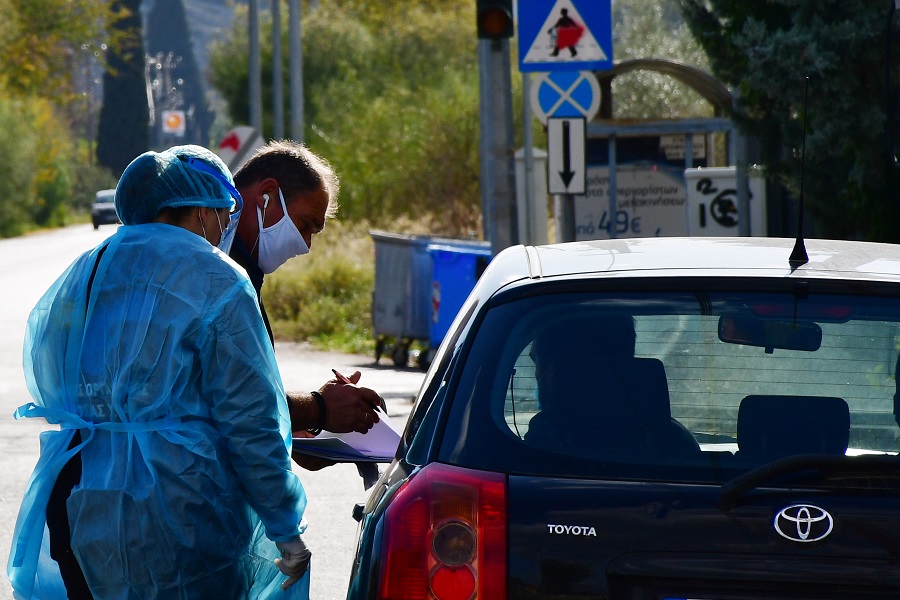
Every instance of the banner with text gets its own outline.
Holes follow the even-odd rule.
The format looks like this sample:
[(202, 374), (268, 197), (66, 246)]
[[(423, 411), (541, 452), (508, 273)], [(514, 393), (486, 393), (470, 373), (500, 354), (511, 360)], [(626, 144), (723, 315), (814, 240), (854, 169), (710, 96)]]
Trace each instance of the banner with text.
[(618, 238), (632, 237), (687, 236), (686, 192), (683, 169), (659, 164), (637, 164), (633, 165), (619, 165), (616, 170), (616, 207), (614, 214), (610, 212), (609, 199), (609, 169), (605, 166), (589, 166), (587, 170), (587, 194), (575, 197), (575, 212), (576, 240), (609, 239), (613, 230)]

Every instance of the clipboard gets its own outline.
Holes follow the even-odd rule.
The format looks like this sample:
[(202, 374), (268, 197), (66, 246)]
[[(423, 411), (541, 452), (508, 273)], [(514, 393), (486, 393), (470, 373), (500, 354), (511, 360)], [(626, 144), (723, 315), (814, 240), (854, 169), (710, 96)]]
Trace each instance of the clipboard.
[(323, 431), (314, 438), (293, 437), (292, 453), (309, 455), (333, 461), (354, 463), (365, 462), (388, 463), (393, 461), (400, 442), (400, 433), (387, 414), (379, 410), (379, 420), (367, 433), (363, 434), (357, 432), (335, 433)]

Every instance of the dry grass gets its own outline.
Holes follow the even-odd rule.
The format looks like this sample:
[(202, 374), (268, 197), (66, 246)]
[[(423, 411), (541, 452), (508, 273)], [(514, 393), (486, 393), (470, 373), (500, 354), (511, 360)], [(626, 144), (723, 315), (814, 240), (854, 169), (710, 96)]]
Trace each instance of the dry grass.
[[(338, 219), (329, 221), (324, 231), (314, 238), (310, 254), (290, 260), (265, 280), (263, 296), (276, 339), (308, 342), (321, 349), (367, 354), (373, 353), (375, 344), (371, 318), (371, 301), (375, 282), (374, 243), (368, 231), (375, 229), (407, 234), (436, 235), (430, 223), (400, 218), (391, 222), (388, 228), (363, 222), (345, 222)], [(555, 236), (552, 218), (548, 222), (551, 242)]]
[(263, 290), (263, 297), (276, 338), (294, 341), (308, 341), (318, 348), (348, 352), (368, 353), (375, 347), (371, 327), (371, 296), (374, 283), (374, 255), (373, 242), (364, 223), (350, 224), (335, 220), (329, 222), (323, 232), (315, 237), (309, 255), (292, 259), (267, 278)]

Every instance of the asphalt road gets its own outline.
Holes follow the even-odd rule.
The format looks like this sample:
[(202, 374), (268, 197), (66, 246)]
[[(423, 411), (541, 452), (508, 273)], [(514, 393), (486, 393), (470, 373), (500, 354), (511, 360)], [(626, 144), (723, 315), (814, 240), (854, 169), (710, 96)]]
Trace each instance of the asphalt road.
[[(0, 281), (5, 282), (0, 320), (0, 473), (0, 560), (5, 575), (0, 580), (0, 600), (12, 600), (13, 596), (5, 574), (14, 525), (25, 486), (38, 457), (38, 434), (51, 426), (33, 419), (16, 421), (11, 417), (15, 408), (29, 401), (21, 366), (21, 353), (27, 315), (42, 294), (77, 255), (97, 244), (115, 231), (114, 226), (103, 226), (96, 232), (88, 225), (79, 225), (56, 231), (0, 241)], [(305, 539), (313, 552), (311, 597), (317, 600), (337, 600), (345, 596), (357, 535), (357, 525), (350, 515), (354, 504), (363, 501), (366, 495), (355, 465), (338, 465), (314, 472), (294, 467), (310, 498), (306, 516), (309, 526)], [(359, 369), (363, 375), (360, 384), (375, 389), (385, 398), (389, 417), (402, 430), (424, 374), (416, 368), (397, 368), (384, 357), (380, 365), (370, 356), (318, 352), (303, 344), (276, 343), (276, 354), (286, 390), (312, 390), (332, 377), (331, 368), (348, 375)]]

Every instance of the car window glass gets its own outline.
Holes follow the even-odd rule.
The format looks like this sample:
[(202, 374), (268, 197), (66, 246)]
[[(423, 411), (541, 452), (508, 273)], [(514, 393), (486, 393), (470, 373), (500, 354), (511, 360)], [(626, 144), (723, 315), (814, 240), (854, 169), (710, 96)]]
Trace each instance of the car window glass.
[(95, 203), (100, 204), (113, 203), (115, 199), (114, 191), (110, 193), (98, 193), (95, 198)]
[[(570, 294), (548, 295), (511, 302), (492, 310), (480, 328), (453, 398), (453, 412), (441, 456), (479, 468), (489, 468), (500, 454), (511, 471), (569, 471), (575, 475), (621, 470), (622, 465), (644, 465), (646, 475), (718, 482), (782, 456), (805, 453), (896, 454), (900, 445), (900, 428), (894, 415), (895, 371), (900, 343), (900, 306), (892, 299), (843, 296), (812, 296), (798, 305), (792, 294), (655, 292), (643, 294)], [(741, 315), (770, 321), (793, 314), (822, 328), (821, 346), (814, 351), (725, 343), (718, 337), (721, 315)], [(563, 455), (577, 460), (559, 461)]]

